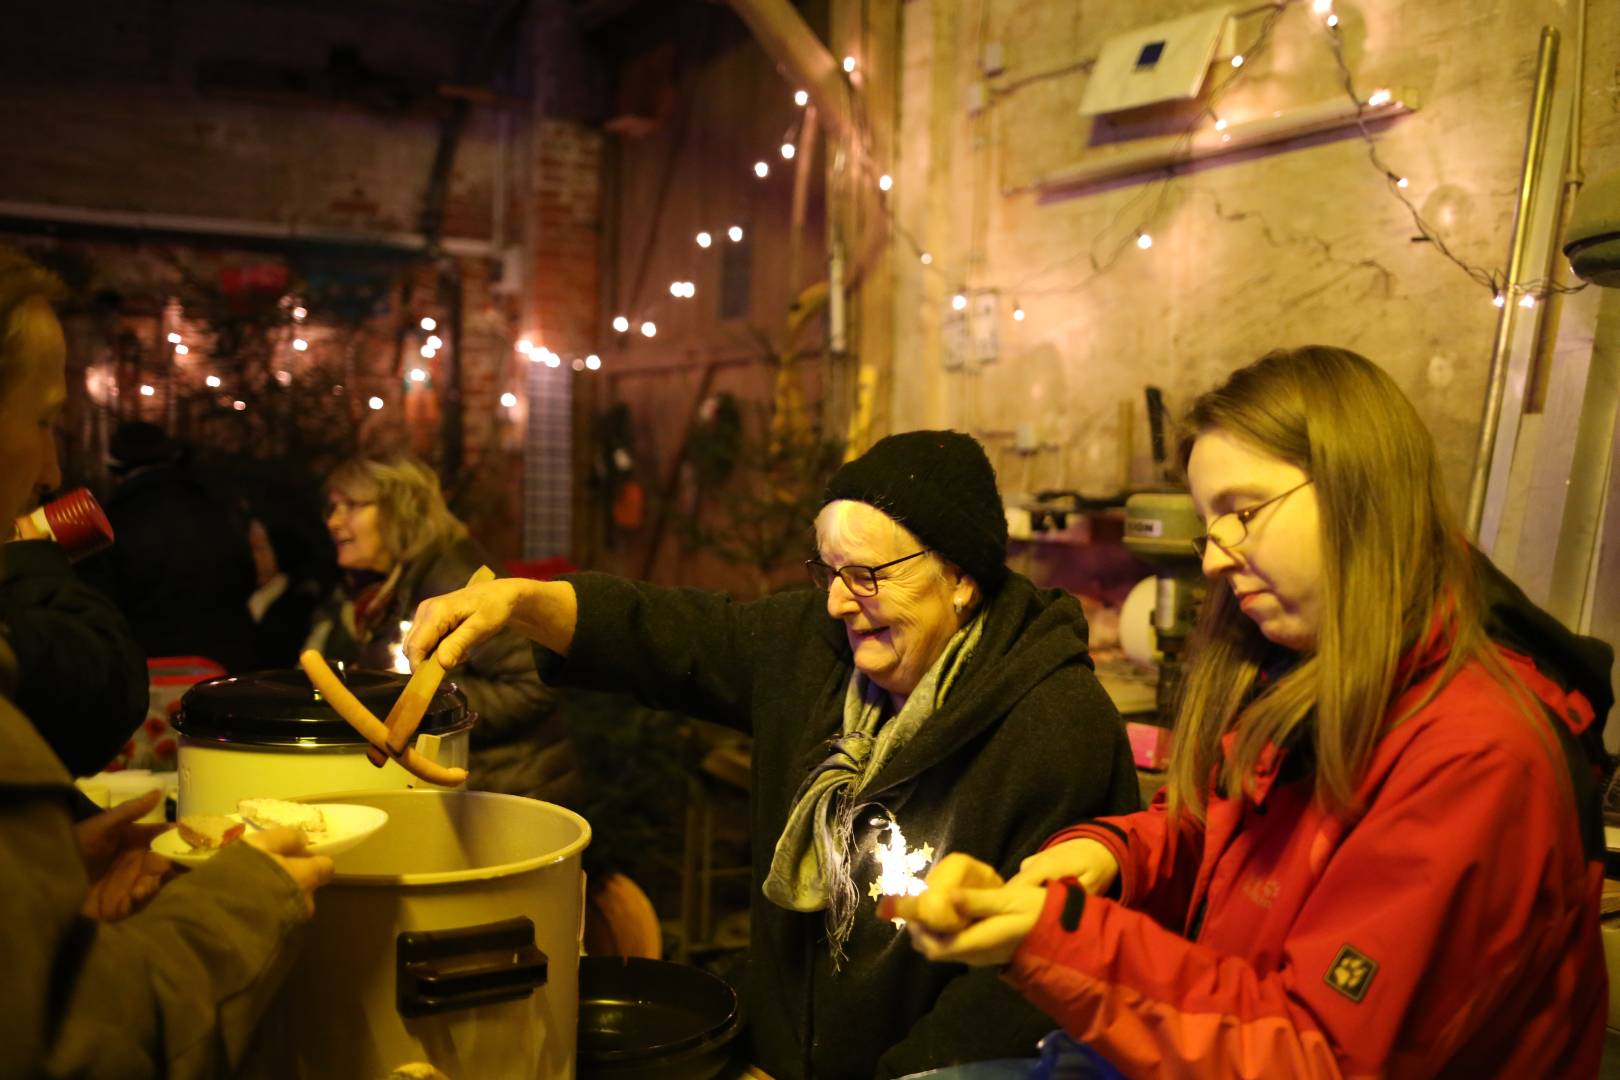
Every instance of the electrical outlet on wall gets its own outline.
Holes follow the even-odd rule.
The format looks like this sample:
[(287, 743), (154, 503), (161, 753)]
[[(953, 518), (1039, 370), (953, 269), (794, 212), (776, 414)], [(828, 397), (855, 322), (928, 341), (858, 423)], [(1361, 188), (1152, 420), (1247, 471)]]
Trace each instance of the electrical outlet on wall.
[(1005, 70), (1004, 55), (1004, 48), (1001, 42), (988, 42), (983, 47), (981, 54), (981, 72), (988, 77), (993, 77), (999, 75)]
[(987, 365), (996, 362), (999, 357), (999, 294), (994, 290), (980, 290), (972, 294), (971, 307), (972, 354), (976, 364)]
[(964, 312), (951, 310), (943, 321), (941, 332), (943, 364), (946, 371), (960, 371), (966, 364), (969, 353), (970, 339), (967, 319)]

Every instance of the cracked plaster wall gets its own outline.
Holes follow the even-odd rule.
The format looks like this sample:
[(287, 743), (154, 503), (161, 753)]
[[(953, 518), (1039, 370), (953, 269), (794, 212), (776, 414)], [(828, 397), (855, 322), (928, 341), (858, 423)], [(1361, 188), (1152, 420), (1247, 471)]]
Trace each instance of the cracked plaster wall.
[[(1319, 342), (1354, 348), (1385, 366), (1414, 400), (1434, 432), (1460, 501), (1471, 469), (1496, 318), (1489, 294), (1414, 235), (1410, 221), (1354, 135), (1303, 140), (1197, 168), (1162, 186), (1136, 180), (1058, 197), (1041, 197), (1033, 181), (1083, 159), (1089, 124), (1076, 110), (1088, 74), (1081, 70), (1024, 82), (1093, 56), (1111, 34), (1206, 6), (1204, 0), (914, 0), (903, 8), (900, 130), (894, 206), (899, 223), (935, 260), (924, 268), (903, 240), (897, 288), (892, 429), (950, 425), (984, 434), (1009, 491), (1072, 486), (1095, 494), (1118, 489), (1127, 438), (1132, 481), (1150, 476), (1142, 387), (1160, 385), (1173, 412), (1229, 371), (1273, 347)], [(1469, 262), (1495, 268), (1506, 262), (1541, 25), (1562, 27), (1565, 78), (1573, 71), (1575, 0), (1409, 0), (1383, 3), (1338, 1), (1347, 54), (1362, 96), (1381, 86), (1415, 90), (1421, 109), (1378, 132), (1383, 158), (1411, 179), (1408, 193), (1451, 246)], [(1269, 52), (1252, 62), (1218, 108), (1233, 120), (1341, 95), (1331, 54), (1309, 3), (1294, 2), (1279, 19)], [(1591, 0), (1584, 98), (1587, 173), (1620, 167), (1620, 4)], [(953, 293), (962, 287), (1001, 290), (1000, 359), (977, 372), (946, 373), (939, 327)], [(974, 114), (966, 106), (982, 42), (1002, 44), (1006, 73), (988, 80), (991, 107)], [(1010, 437), (1019, 424), (1032, 424), (1043, 449), (1019, 460)], [(1087, 252), (1104, 259), (1124, 245), (1117, 262), (1095, 274)], [(1255, 36), (1258, 18), (1238, 22), (1240, 48)], [(1148, 252), (1131, 244), (1138, 225), (1154, 237)], [(1123, 431), (1120, 401), (1129, 401), (1130, 431)], [(1010, 318), (1015, 302), (1028, 313), (1021, 324)]]

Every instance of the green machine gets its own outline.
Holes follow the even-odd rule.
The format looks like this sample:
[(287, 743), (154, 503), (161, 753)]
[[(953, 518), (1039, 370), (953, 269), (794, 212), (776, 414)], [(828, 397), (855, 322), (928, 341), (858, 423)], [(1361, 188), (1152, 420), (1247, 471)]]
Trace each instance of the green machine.
[(1191, 634), (1205, 590), (1200, 561), (1191, 541), (1205, 532), (1189, 494), (1181, 490), (1133, 493), (1127, 500), (1123, 542), (1128, 551), (1154, 568), (1156, 577), (1155, 604), (1152, 615), (1152, 628), (1161, 657), (1156, 694), (1158, 723), (1169, 727), (1173, 720), (1186, 642)]

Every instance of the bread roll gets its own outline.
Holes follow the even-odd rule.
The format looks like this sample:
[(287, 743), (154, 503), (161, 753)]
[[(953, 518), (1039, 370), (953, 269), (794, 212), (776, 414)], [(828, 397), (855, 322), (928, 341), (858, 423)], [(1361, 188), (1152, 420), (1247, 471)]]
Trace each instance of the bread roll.
[(260, 798), (240, 800), (237, 811), (249, 822), (261, 829), (288, 827), (299, 829), (307, 835), (322, 833), (327, 829), (324, 817), (318, 807), (277, 799)]
[(181, 838), (193, 849), (214, 849), (222, 847), (238, 839), (245, 832), (246, 824), (223, 815), (188, 815), (180, 818), (177, 823)]

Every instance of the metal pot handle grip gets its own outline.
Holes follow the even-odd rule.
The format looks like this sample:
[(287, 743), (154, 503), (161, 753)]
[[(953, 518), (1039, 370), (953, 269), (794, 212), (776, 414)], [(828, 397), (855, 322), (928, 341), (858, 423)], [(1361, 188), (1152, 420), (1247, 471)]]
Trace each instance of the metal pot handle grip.
[(447, 930), (401, 932), (396, 938), (396, 1007), (401, 1016), (409, 1018), (448, 1012), (492, 1003), (526, 998), (547, 981), (548, 958), (535, 944), (534, 923), (524, 916), (490, 924)]

